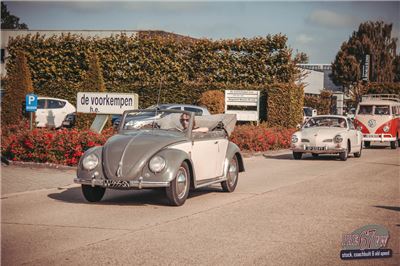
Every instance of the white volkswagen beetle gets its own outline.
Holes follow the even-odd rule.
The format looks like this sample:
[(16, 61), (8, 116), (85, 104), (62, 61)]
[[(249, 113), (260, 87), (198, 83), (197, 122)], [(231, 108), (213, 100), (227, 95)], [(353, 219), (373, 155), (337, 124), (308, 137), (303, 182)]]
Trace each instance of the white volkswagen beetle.
[(362, 145), (362, 133), (355, 128), (353, 122), (348, 118), (344, 116), (332, 115), (321, 115), (310, 118), (303, 126), (301, 130), (292, 135), (291, 147), (294, 159), (301, 160), (303, 153), (311, 153), (314, 157), (318, 157), (319, 154), (339, 154), (340, 159), (343, 161), (347, 160), (349, 154), (353, 153), (356, 158), (361, 157)]

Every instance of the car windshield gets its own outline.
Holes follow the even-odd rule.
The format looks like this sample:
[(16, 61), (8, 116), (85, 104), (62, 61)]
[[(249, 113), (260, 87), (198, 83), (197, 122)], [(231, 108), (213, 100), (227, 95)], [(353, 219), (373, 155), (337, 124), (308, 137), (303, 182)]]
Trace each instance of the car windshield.
[(344, 118), (336, 117), (316, 117), (309, 119), (305, 125), (304, 124), (304, 128), (323, 127), (336, 127), (347, 128), (347, 124), (345, 119)]
[(304, 115), (308, 117), (311, 117), (312, 115), (312, 108), (303, 108), (304, 112)]
[[(180, 111), (162, 110), (143, 110), (139, 111), (130, 111), (123, 121), (123, 129), (126, 130), (164, 130), (180, 132), (187, 132), (191, 116), (190, 114), (184, 113)], [(133, 115), (134, 117), (136, 113), (137, 118), (138, 117), (143, 119), (130, 119)]]

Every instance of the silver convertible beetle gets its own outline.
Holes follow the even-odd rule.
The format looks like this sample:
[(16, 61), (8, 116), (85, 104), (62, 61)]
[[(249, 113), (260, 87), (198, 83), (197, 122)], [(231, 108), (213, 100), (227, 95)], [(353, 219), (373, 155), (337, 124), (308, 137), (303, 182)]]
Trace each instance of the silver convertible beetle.
[[(182, 205), (187, 198), (190, 190), (221, 182), (223, 191), (233, 192), (237, 186), (239, 173), (244, 171), (243, 160), (239, 148), (228, 139), (236, 123), (236, 115), (211, 115), (194, 118), (194, 113), (184, 111), (166, 110), (139, 110), (125, 111), (118, 129), (118, 133), (107, 140), (104, 146), (93, 147), (85, 152), (79, 163), (75, 183), (81, 184), (83, 195), (90, 202), (96, 202), (101, 200), (107, 188), (112, 189), (132, 189), (165, 188), (166, 194), (170, 204), (177, 206)], [(140, 128), (132, 127), (126, 122), (128, 116), (146, 112), (156, 113), (157, 120)]]
[(361, 157), (363, 137), (361, 132), (355, 128), (353, 122), (347, 117), (335, 115), (322, 115), (310, 118), (303, 126), (300, 131), (296, 132), (292, 137), (291, 147), (294, 159), (301, 159), (304, 153), (311, 153), (313, 157), (317, 157), (321, 154), (339, 154), (340, 159), (343, 161), (347, 160), (349, 154), (353, 153), (355, 157)]

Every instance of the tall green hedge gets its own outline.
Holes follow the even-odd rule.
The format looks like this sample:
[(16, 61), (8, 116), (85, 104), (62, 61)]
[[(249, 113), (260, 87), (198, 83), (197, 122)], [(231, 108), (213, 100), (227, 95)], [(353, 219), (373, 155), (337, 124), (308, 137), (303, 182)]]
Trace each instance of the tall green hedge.
[(281, 126), (289, 128), (293, 128), (302, 122), (303, 116), (304, 93), (304, 89), (302, 85), (288, 84), (276, 84), (270, 86), (267, 90), (267, 111), (268, 109), (267, 117), (268, 117), (267, 121), (269, 126)]
[[(123, 34), (102, 38), (84, 37), (71, 34), (49, 37), (37, 34), (11, 39), (9, 43), (10, 58), (6, 67), (10, 71), (15, 63), (16, 51), (23, 50), (27, 55), (36, 94), (64, 98), (76, 104), (76, 92), (83, 90), (81, 85), (84, 75), (89, 68), (86, 50), (97, 54), (101, 65), (102, 73), (107, 91), (116, 92), (133, 92), (139, 94), (139, 107), (143, 108), (155, 103), (161, 86), (161, 102), (166, 103), (197, 103), (202, 93), (211, 89), (221, 90), (228, 89), (260, 89), (264, 91), (271, 84), (291, 84), (299, 76), (299, 71), (296, 67), (297, 60), (292, 51), (287, 45), (287, 37), (280, 34), (257, 38), (213, 41), (205, 39), (185, 41), (177, 41), (173, 38), (152, 36), (130, 36)], [(288, 98), (290, 108), (302, 104), (302, 97), (294, 96), (294, 91), (290, 90)], [(296, 117), (290, 117), (288, 122), (282, 124), (293, 125), (298, 118), (297, 112), (289, 111)], [(272, 119), (277, 123), (283, 117), (279, 115), (280, 119)], [(294, 104), (295, 99), (300, 99), (299, 103)], [(278, 93), (288, 93), (283, 89)], [(286, 97), (275, 97), (281, 100)]]

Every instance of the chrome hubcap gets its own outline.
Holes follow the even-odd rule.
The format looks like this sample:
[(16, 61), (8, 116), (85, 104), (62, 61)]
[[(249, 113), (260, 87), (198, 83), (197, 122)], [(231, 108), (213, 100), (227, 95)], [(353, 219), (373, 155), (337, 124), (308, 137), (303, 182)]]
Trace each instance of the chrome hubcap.
[(228, 183), (229, 181), (230, 185), (234, 185), (236, 181), (237, 177), (237, 163), (235, 159), (232, 159), (230, 163), (228, 173), (229, 171), (228, 179)]
[(187, 183), (188, 185), (187, 178), (187, 173), (185, 168), (181, 167), (180, 168), (178, 171), (176, 178), (177, 182), (176, 183), (176, 189), (178, 196), (179, 199), (183, 198), (186, 192), (187, 188)]

